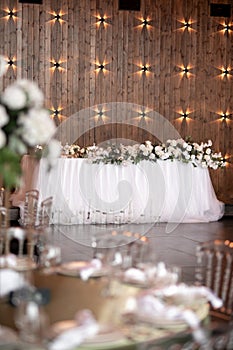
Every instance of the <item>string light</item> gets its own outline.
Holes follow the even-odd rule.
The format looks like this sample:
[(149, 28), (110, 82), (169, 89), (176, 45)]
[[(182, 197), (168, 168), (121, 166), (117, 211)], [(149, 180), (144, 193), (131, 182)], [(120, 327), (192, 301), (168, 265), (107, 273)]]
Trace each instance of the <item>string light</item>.
[(7, 62), (9, 66), (10, 66), (14, 65), (14, 61), (11, 59), (9, 59), (8, 62)]
[(105, 65), (101, 64), (98, 66), (99, 70), (104, 70), (104, 66)]

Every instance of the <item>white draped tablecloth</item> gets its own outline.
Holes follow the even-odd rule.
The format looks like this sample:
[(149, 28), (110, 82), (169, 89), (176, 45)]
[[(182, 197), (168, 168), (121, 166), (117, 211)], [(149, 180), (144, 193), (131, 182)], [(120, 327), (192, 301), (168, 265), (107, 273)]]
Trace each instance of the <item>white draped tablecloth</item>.
[(214, 191), (208, 170), (200, 167), (195, 167), (191, 164), (185, 164), (179, 161), (159, 160), (157, 162), (143, 161), (136, 165), (132, 164), (125, 165), (102, 164), (90, 164), (87, 159), (60, 158), (54, 168), (48, 173), (45, 161), (41, 159), (35, 188), (40, 191), (40, 201), (50, 196), (53, 196), (53, 214), (52, 221), (56, 224), (111, 223), (152, 223), (156, 221), (184, 223), (217, 221), (223, 216), (224, 204), (218, 200)]

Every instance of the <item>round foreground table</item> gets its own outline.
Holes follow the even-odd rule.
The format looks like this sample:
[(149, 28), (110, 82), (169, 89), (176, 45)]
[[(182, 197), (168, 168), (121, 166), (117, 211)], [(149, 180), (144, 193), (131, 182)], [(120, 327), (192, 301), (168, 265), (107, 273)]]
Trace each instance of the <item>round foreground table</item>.
[[(44, 307), (49, 319), (51, 325), (57, 322), (69, 320), (73, 320), (77, 312), (84, 309), (90, 309), (100, 324), (111, 325), (115, 325), (118, 321), (120, 313), (127, 297), (135, 295), (139, 289), (125, 284), (117, 284), (113, 291), (113, 295), (107, 296), (103, 295), (103, 291), (106, 286), (107, 279), (103, 278), (92, 278), (85, 282), (77, 277), (73, 277), (56, 274), (45, 274), (39, 271), (35, 271), (32, 276), (35, 287), (48, 289), (50, 293), (50, 300)], [(148, 348), (152, 345), (161, 346), (161, 349), (167, 349), (168, 344), (175, 342), (179, 338), (185, 341), (192, 336), (186, 327), (174, 327), (170, 330), (155, 328), (151, 334), (137, 334), (137, 327), (134, 334), (127, 332), (127, 325), (126, 330), (121, 337), (106, 341), (94, 343), (88, 342), (76, 348), (84, 350), (96, 349), (100, 350), (109, 349), (132, 350)], [(0, 300), (0, 324), (15, 329), (14, 316), (15, 308), (10, 305), (6, 300)], [(33, 346), (28, 349), (40, 349), (39, 347)], [(4, 349), (15, 349), (5, 345)], [(27, 349), (18, 347), (17, 349)]]

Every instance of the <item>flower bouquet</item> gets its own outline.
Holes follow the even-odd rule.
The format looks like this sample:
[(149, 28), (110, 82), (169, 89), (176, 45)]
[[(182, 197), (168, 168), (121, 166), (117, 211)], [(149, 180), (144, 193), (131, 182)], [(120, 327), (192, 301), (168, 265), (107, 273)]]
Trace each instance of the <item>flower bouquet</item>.
[[(60, 152), (60, 143), (53, 138), (56, 128), (54, 122), (50, 117), (49, 111), (43, 108), (44, 97), (42, 92), (34, 82), (23, 79), (16, 81), (2, 92), (0, 96), (0, 175), (2, 186), (10, 190), (20, 184), (21, 176), (21, 159), (24, 154), (31, 154), (45, 156), (48, 161), (48, 167), (50, 167), (58, 156)], [(6, 62), (4, 57), (0, 56), (0, 75), (2, 75), (6, 66)], [(33, 152), (36, 150), (40, 150), (40, 152)]]

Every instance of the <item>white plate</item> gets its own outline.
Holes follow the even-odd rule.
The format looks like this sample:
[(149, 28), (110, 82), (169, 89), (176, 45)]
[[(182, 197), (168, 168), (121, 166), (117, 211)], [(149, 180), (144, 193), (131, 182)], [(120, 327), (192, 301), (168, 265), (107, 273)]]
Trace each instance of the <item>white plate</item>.
[[(114, 328), (110, 326), (104, 325), (100, 325), (100, 329), (98, 333), (94, 337), (87, 339), (82, 343), (82, 347), (86, 345), (87, 346), (96, 344), (111, 343), (120, 341), (124, 340), (124, 337), (120, 330)], [(53, 325), (52, 326), (49, 333), (49, 338), (52, 339), (59, 335), (61, 333), (69, 329), (76, 327), (77, 323), (73, 320), (65, 320), (67, 321), (62, 321), (58, 322)]]
[[(88, 268), (92, 266), (90, 261), (73, 261), (71, 262), (65, 263), (59, 266), (56, 270), (59, 274), (60, 274), (68, 276), (80, 276), (80, 271), (85, 268)], [(107, 267), (101, 267), (100, 269), (96, 269), (92, 274), (91, 277), (100, 277), (104, 276), (108, 274), (109, 270)]]

